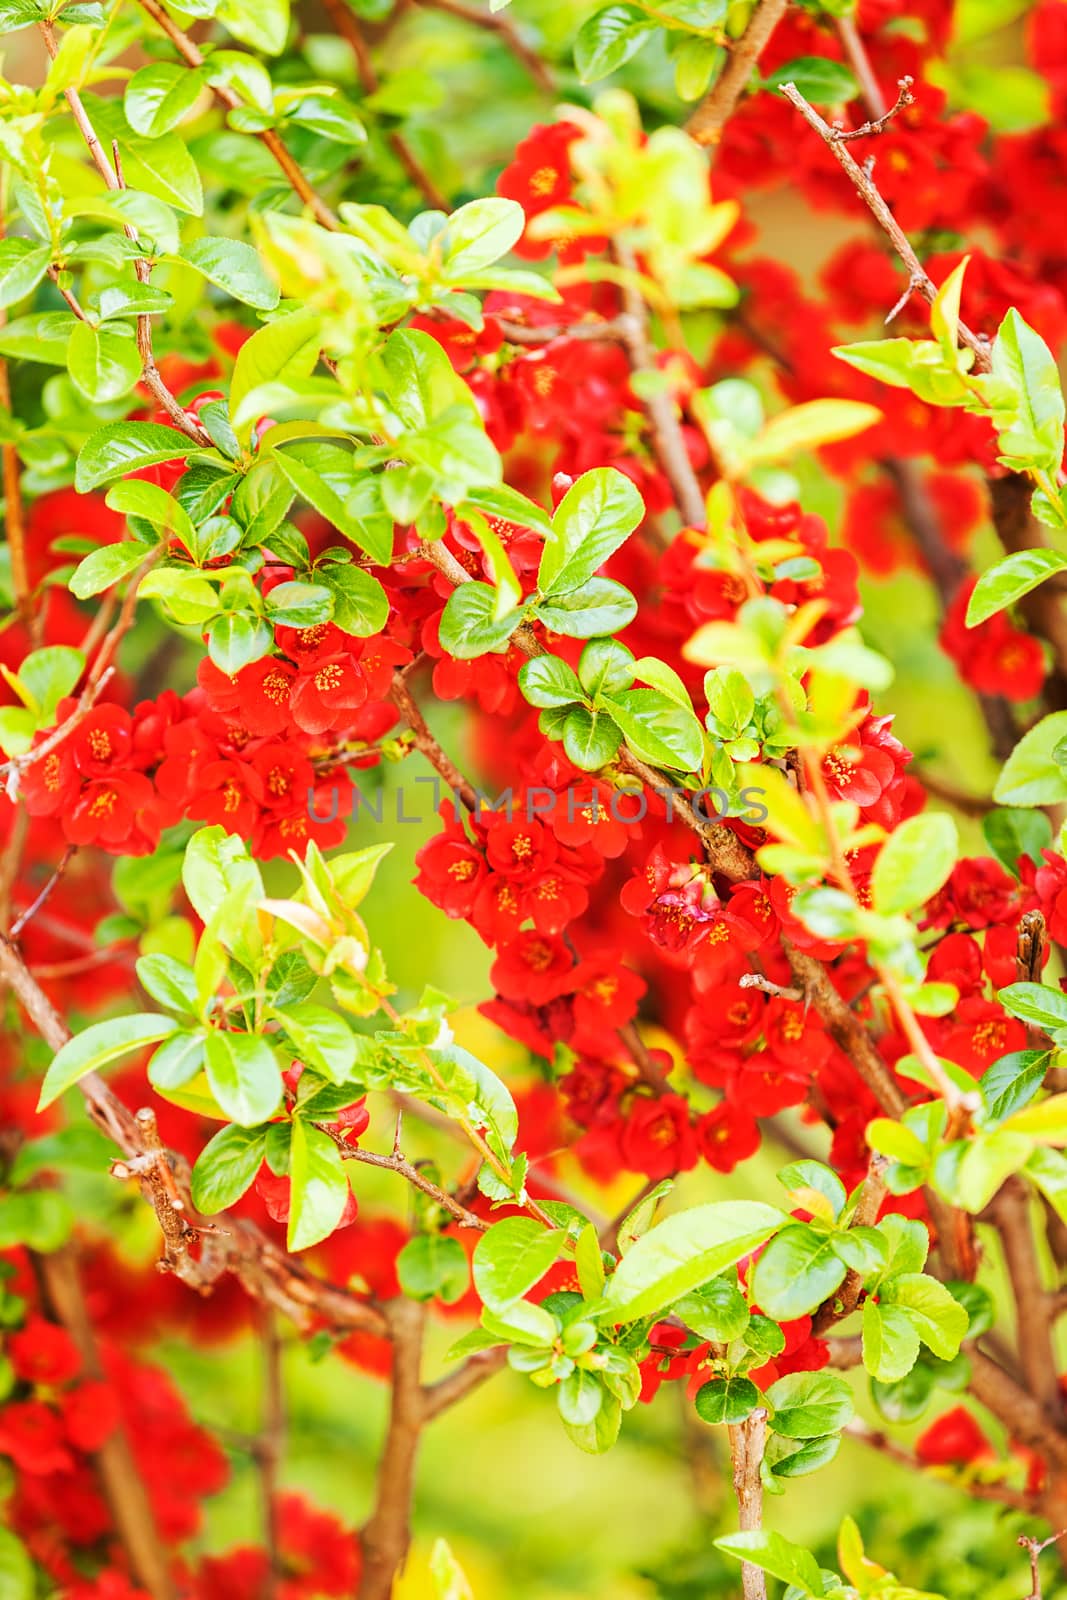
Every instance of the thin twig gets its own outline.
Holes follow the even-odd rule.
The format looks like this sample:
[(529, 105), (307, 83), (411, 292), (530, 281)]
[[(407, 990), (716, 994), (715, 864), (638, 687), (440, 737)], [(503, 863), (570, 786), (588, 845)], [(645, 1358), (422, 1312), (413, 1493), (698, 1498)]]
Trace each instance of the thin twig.
[(911, 92), (913, 80), (909, 75), (899, 80), (897, 99), (893, 106), (879, 115), (867, 121), (856, 129), (848, 130), (834, 125), (832, 130), (834, 142), (850, 142), (866, 137), (879, 135), (886, 131), (894, 117), (906, 107), (914, 103), (914, 97)]
[[(339, 229), (340, 223), (332, 210), (317, 194), (275, 129), (271, 128), (256, 132), (254, 136), (269, 150), (289, 184), (300, 199), (312, 212), (319, 223), (331, 231)], [(157, 0), (135, 0), (170, 40), (184, 61), (191, 67), (197, 68), (205, 65), (205, 58), (195, 43), (170, 17)], [(211, 85), (214, 95), (229, 111), (243, 106), (240, 96), (224, 85)]]
[[(373, 95), (379, 89), (379, 78), (368, 47), (355, 14), (344, 0), (323, 0), (323, 6), (339, 36), (348, 42), (354, 53), (359, 76), (364, 95)], [(405, 171), (432, 209), (447, 211), (452, 208), (433, 179), (419, 161), (406, 137), (399, 130), (393, 129), (388, 135), (388, 141)]]
[(401, 674), (395, 672), (390, 695), (412, 733), (415, 747), (426, 757), (468, 810), (473, 812), (477, 810), (477, 797), (474, 790), (442, 748), (431, 732)]
[(32, 903), (18, 917), (11, 927), (9, 935), (12, 940), (16, 939), (28, 923), (44, 905), (64, 875), (78, 848), (77, 844), (69, 844), (55, 869)]
[[(517, 25), (507, 11), (490, 12), (481, 10), (478, 6), (467, 4), (462, 0), (422, 0), (428, 7), (449, 14), (473, 25), (496, 33), (512, 52), (539, 88), (547, 94), (553, 94), (557, 91), (554, 75), (538, 54), (526, 44)], [(330, 0), (324, 0), (329, 7)]]
[[(835, 132), (801, 94), (793, 83), (783, 85), (780, 92), (800, 113), (809, 126), (823, 139), (867, 205), (876, 221), (886, 234), (903, 262), (916, 289), (931, 305), (936, 298), (937, 288), (921, 264), (910, 242), (867, 171), (856, 162), (846, 144), (835, 138)], [(958, 327), (959, 340), (975, 353), (975, 370), (989, 372), (991, 365), (988, 342), (977, 335), (961, 321)]]

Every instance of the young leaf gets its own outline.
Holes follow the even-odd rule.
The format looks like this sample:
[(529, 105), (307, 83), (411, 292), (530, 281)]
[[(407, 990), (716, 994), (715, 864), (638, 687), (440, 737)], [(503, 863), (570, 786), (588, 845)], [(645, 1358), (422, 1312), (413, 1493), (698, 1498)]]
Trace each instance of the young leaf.
[(1007, 556), (981, 575), (968, 603), (965, 626), (973, 628), (1020, 599), (1056, 573), (1067, 569), (1067, 557), (1049, 548), (1036, 548)]
[(193, 1168), (191, 1183), (191, 1195), (195, 1208), (208, 1217), (229, 1208), (244, 1194), (254, 1181), (264, 1158), (266, 1145), (266, 1129), (262, 1127), (244, 1128), (233, 1124), (221, 1129), (202, 1150)]
[(286, 1247), (291, 1251), (302, 1250), (320, 1242), (335, 1231), (347, 1206), (350, 1190), (339, 1151), (329, 1136), (301, 1117), (293, 1119), (290, 1165), (290, 1209)]
[(88, 1073), (95, 1071), (133, 1050), (165, 1038), (179, 1027), (174, 1019), (156, 1014), (137, 1013), (109, 1019), (93, 1025), (73, 1037), (56, 1053), (42, 1083), (37, 1109), (42, 1111)]
[[(542, 595), (553, 597), (579, 589), (624, 542), (636, 528), (644, 515), (644, 504), (638, 491), (629, 478), (614, 468), (600, 468), (584, 473), (569, 489), (554, 514), (552, 538), (546, 542), (538, 573), (538, 585)], [(606, 633), (613, 631), (609, 628), (596, 631)]]
[(727, 1268), (770, 1238), (786, 1221), (783, 1212), (758, 1202), (734, 1201), (705, 1204), (679, 1213), (660, 1222), (632, 1244), (608, 1282), (604, 1300), (612, 1321), (622, 1323), (654, 1315)]
[(494, 1311), (503, 1311), (520, 1299), (540, 1280), (561, 1254), (566, 1238), (564, 1231), (549, 1229), (532, 1217), (511, 1217), (493, 1225), (478, 1241), (473, 1258), (473, 1273), (475, 1287), (484, 1304)]
[(235, 299), (260, 310), (273, 310), (279, 302), (279, 288), (267, 274), (256, 250), (246, 242), (225, 238), (202, 237), (182, 247), (181, 258), (212, 283), (223, 289)]
[(872, 876), (872, 900), (877, 913), (887, 916), (917, 910), (942, 887), (955, 865), (959, 844), (955, 821), (945, 813), (926, 812), (906, 819), (891, 833), (878, 854)]
[(274, 1053), (264, 1037), (254, 1034), (213, 1031), (208, 1034), (205, 1047), (205, 1068), (210, 1089), (223, 1112), (235, 1123), (248, 1128), (268, 1120), (278, 1108), (282, 1093), (281, 1073)]
[(79, 454), (75, 471), (75, 486), (79, 493), (84, 493), (148, 466), (185, 458), (193, 448), (191, 441), (176, 430), (159, 424), (143, 422), (124, 422), (105, 426), (90, 435)]

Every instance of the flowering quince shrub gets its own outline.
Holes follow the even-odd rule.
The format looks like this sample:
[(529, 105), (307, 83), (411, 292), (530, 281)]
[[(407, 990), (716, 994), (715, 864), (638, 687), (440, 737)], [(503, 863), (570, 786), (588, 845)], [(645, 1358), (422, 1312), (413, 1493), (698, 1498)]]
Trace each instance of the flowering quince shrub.
[[(408, 1560), (420, 1443), (437, 1419), (509, 1367), (571, 1448), (595, 1457), (642, 1431), (641, 1408), (673, 1388), (688, 1439), (713, 1452), (734, 1495), (709, 1518), (693, 1583), (668, 1564), (637, 1593), (938, 1600), (890, 1571), (844, 1500), (835, 1548), (785, 1534), (791, 1479), (827, 1471), (846, 1437), (989, 1507), (1021, 1545), (996, 1571), (996, 1595), (1047, 1594), (1067, 1513), (1067, 1412), (1057, 1327), (1067, 1255), (1067, 870), (1059, 828), (1067, 795), (1067, 502), (1064, 425), (1067, 7), (829, 0), (480, 7), (273, 0), (0, 0), (7, 78), (0, 80), (0, 445), (7, 550), (0, 574), (0, 975), (7, 1028), (0, 1058), (0, 1593), (4, 1600), (301, 1600), (488, 1593), (443, 1538)], [(435, 794), (414, 874), (426, 927), (465, 922), (489, 953), (476, 1030), (426, 959), (421, 993), (394, 982), (375, 935), (388, 842), (366, 843), (363, 812), (416, 782)], [(333, 1406), (357, 1409), (376, 1382), (390, 1393), (372, 1503), (334, 1511), (286, 1474), (283, 1343), (338, 1368)], [(265, 1369), (263, 1433), (242, 1448), (261, 1479), (262, 1521), (226, 1546), (206, 1530), (241, 1448), (230, 1417), (208, 1421), (178, 1350), (258, 1341)], [(957, 693), (992, 795), (940, 781), (894, 732), (894, 671), (924, 647)], [(781, 189), (836, 230), (808, 275), (760, 243), (761, 194)], [(860, 580), (899, 577), (923, 600), (878, 647), (864, 633)], [(394, 1198), (392, 1215), (360, 1211), (372, 1181)], [(472, 1427), (464, 1461), (477, 1500), (480, 1439)], [(990, 68), (1006, 38), (1021, 60)]]

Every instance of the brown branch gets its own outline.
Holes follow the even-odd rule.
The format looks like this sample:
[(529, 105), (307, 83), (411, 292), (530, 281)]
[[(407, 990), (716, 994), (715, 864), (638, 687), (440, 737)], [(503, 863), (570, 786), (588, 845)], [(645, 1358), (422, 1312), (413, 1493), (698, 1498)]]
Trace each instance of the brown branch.
[[(803, 118), (824, 141), (870, 210), (875, 220), (886, 234), (908, 271), (911, 284), (931, 305), (936, 298), (937, 288), (921, 264), (910, 242), (867, 171), (857, 163), (846, 144), (835, 137), (835, 132), (799, 92), (793, 83), (783, 85), (780, 92), (800, 113)], [(977, 335), (962, 320), (958, 326), (959, 340), (975, 354), (974, 370), (989, 372), (991, 364), (988, 341)]]
[(391, 696), (414, 737), (414, 745), (429, 761), (469, 811), (477, 811), (477, 798), (474, 790), (434, 737), (407, 686), (405, 679), (400, 673), (395, 673), (390, 692)]
[[(197, 1214), (189, 1198), (189, 1167), (183, 1156), (164, 1151), (166, 1172), (161, 1171), (158, 1150), (150, 1145), (144, 1126), (96, 1073), (89, 1073), (78, 1082), (91, 1121), (119, 1147), (136, 1178), (149, 1171), (149, 1197), (173, 1213), (175, 1194), (181, 1203), (178, 1219), (189, 1229), (201, 1234), (201, 1259), (195, 1262), (185, 1248), (179, 1252), (177, 1269), (184, 1280), (206, 1293), (225, 1270), (236, 1275), (253, 1298), (276, 1308), (305, 1330), (317, 1319), (340, 1330), (357, 1330), (383, 1336), (389, 1331), (384, 1317), (376, 1306), (320, 1279), (266, 1237), (254, 1224), (227, 1215), (225, 1233)], [(7, 938), (0, 938), (0, 982), (10, 987), (40, 1036), (56, 1052), (72, 1037), (66, 1025), (27, 968), (17, 949)], [(176, 1232), (171, 1220), (160, 1221), (169, 1245)]]
[(392, 1386), (385, 1446), (379, 1463), (374, 1508), (361, 1533), (363, 1567), (357, 1600), (391, 1600), (394, 1581), (405, 1561), (411, 1537), (410, 1526), (416, 1466), (421, 1433), (427, 1419), (420, 1376), (425, 1307), (408, 1299), (389, 1301), (383, 1309), (392, 1339)]
[(503, 1346), (470, 1356), (457, 1370), (423, 1389), (423, 1416), (428, 1423), (472, 1392), (506, 1365), (508, 1347)]
[[(124, 1424), (120, 1423), (94, 1453), (101, 1483), (133, 1575), (155, 1600), (173, 1600), (175, 1593), (163, 1547), (145, 1487), (144, 1478), (133, 1457)], [(56, 1318), (65, 1326), (80, 1354), (85, 1377), (99, 1380), (104, 1374), (73, 1248), (68, 1245), (57, 1251), (36, 1258), (47, 1301)]]
[(788, 0), (759, 0), (743, 35), (732, 47), (728, 63), (710, 92), (686, 123), (686, 130), (697, 143), (713, 147), (720, 142), (724, 128), (748, 86), (758, 60), (787, 9)]
[[(368, 47), (356, 16), (344, 0), (323, 0), (323, 6), (338, 35), (349, 43), (355, 55), (358, 74), (364, 95), (373, 95), (379, 89), (379, 78)], [(392, 130), (388, 135), (388, 141), (406, 173), (431, 208), (448, 212), (451, 208), (446, 198), (418, 160), (409, 142), (399, 130)]]
[[(850, 1268), (839, 1289), (823, 1303), (813, 1318), (812, 1333), (820, 1337), (837, 1323), (851, 1314), (858, 1305), (863, 1286), (863, 1274)], [(882, 1156), (873, 1155), (849, 1227), (870, 1227), (874, 1225), (886, 1194), (885, 1173), (888, 1163)]]
[[(704, 528), (706, 520), (704, 494), (689, 457), (679, 419), (671, 396), (657, 387), (641, 401), (651, 433), (655, 455), (671, 487), (676, 504), (685, 523), (694, 528)], [(624, 274), (622, 296), (626, 314), (622, 335), (633, 375), (658, 376), (656, 354), (648, 334), (647, 308), (635, 283), (637, 264), (632, 248), (620, 239), (615, 239), (613, 253)]]
[(482, 1232), (486, 1231), (490, 1225), (425, 1176), (418, 1167), (409, 1161), (396, 1149), (388, 1155), (370, 1151), (347, 1143), (342, 1135), (325, 1123), (314, 1124), (335, 1143), (343, 1160), (355, 1161), (395, 1173), (439, 1205), (462, 1227)]
[(77, 852), (78, 846), (71, 843), (66, 849), (57, 866), (34, 900), (18, 917), (10, 929), (10, 938), (15, 940), (29, 922), (44, 905), (64, 875), (69, 864)]
[(496, 322), (508, 343), (521, 346), (539, 347), (560, 340), (623, 342), (633, 332), (626, 314), (609, 319), (586, 317), (574, 323), (543, 326), (526, 326), (508, 319), (496, 318)]
[[(428, 7), (451, 15), (473, 25), (496, 33), (512, 52), (539, 88), (548, 94), (556, 93), (556, 82), (553, 74), (538, 54), (525, 43), (519, 29), (507, 11), (492, 13), (460, 0), (422, 0)], [(324, 0), (329, 6), (330, 0)]]
[[(310, 209), (319, 223), (330, 230), (339, 230), (340, 224), (335, 214), (317, 194), (275, 129), (264, 129), (254, 134), (274, 158), (286, 179), (302, 202)], [(142, 9), (169, 39), (188, 66), (199, 68), (205, 64), (205, 57), (194, 42), (170, 17), (157, 0), (135, 0)], [(212, 85), (212, 90), (217, 100), (230, 111), (244, 105), (240, 97), (226, 86)]]
[[(733, 1486), (738, 1505), (740, 1530), (744, 1532), (757, 1531), (762, 1528), (762, 1485), (760, 1471), (766, 1442), (767, 1414), (766, 1409), (758, 1408), (743, 1423), (730, 1425), (728, 1430), (733, 1467)], [(767, 1600), (766, 1580), (762, 1569), (743, 1560), (741, 1566), (743, 1600)]]
[(1067, 1436), (1051, 1422), (1044, 1407), (1000, 1365), (976, 1346), (969, 1346), (968, 1351), (971, 1368), (970, 1388), (976, 1397), (1001, 1421), (1011, 1434), (1039, 1453), (1058, 1474), (1067, 1473)]
[(1043, 1283), (1034, 1237), (1029, 1190), (1021, 1181), (1013, 1178), (1008, 1180), (992, 1203), (991, 1214), (1001, 1245), (1015, 1303), (1016, 1336), (1020, 1363), (1027, 1389), (1042, 1405), (1052, 1420), (1062, 1420), (1063, 1412), (1052, 1334), (1052, 1300)]

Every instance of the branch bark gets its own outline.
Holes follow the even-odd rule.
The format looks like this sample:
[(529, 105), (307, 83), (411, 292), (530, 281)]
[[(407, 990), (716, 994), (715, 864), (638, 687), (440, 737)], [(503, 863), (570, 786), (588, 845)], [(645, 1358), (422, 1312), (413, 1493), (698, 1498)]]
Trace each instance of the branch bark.
[(357, 1600), (391, 1600), (394, 1580), (405, 1562), (410, 1542), (410, 1523), (420, 1436), (427, 1419), (420, 1376), (425, 1307), (407, 1299), (389, 1301), (383, 1309), (392, 1339), (392, 1387), (386, 1440), (378, 1471), (374, 1508), (361, 1533), (363, 1567)]
[[(743, 1423), (731, 1425), (728, 1430), (733, 1467), (733, 1485), (739, 1511), (739, 1524), (742, 1532), (759, 1531), (762, 1527), (762, 1487), (760, 1471), (766, 1441), (767, 1411), (759, 1407)], [(767, 1600), (766, 1580), (762, 1569), (744, 1560), (741, 1567), (743, 1600)]]
[(713, 88), (687, 122), (686, 130), (700, 145), (715, 146), (721, 141), (723, 131), (747, 87), (757, 62), (788, 7), (788, 0), (760, 0), (743, 35), (733, 46), (728, 63)]

